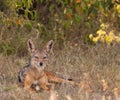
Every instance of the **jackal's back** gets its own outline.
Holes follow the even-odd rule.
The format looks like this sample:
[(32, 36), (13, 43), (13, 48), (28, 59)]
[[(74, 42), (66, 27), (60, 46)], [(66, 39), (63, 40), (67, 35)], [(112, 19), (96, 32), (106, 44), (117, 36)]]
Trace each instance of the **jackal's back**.
[(28, 65), (24, 67), (19, 71), (18, 76), (18, 80), (20, 83), (24, 83), (25, 73), (28, 69), (29, 67), (29, 65)]

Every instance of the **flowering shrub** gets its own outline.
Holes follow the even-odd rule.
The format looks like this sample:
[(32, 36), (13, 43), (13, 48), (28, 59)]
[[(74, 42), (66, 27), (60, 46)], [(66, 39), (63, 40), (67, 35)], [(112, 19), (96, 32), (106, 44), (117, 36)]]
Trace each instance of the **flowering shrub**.
[(108, 45), (112, 43), (113, 42), (115, 42), (120, 43), (120, 33), (117, 35), (116, 35), (114, 30), (110, 30), (108, 33), (107, 31), (109, 28), (109, 24), (103, 24), (105, 23), (101, 24), (100, 28), (102, 29), (97, 30), (96, 34), (95, 35), (94, 37), (93, 34), (90, 34), (89, 37), (94, 43), (100, 42), (105, 43), (109, 44)]

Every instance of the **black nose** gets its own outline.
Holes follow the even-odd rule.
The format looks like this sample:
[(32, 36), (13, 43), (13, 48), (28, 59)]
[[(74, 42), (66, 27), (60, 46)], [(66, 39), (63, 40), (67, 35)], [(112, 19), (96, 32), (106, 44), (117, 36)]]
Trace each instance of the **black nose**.
[(40, 62), (39, 65), (42, 66), (43, 66), (43, 62)]

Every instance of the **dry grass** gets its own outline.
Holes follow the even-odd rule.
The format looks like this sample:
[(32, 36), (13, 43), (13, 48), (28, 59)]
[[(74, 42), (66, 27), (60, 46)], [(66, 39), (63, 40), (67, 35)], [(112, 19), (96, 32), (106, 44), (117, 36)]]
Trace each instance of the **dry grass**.
[(51, 56), (51, 58), (49, 62), (49, 66), (46, 69), (55, 73), (59, 76), (67, 79), (70, 78), (79, 83), (80, 83), (80, 87), (74, 86), (73, 86), (69, 84), (61, 83), (63, 84), (55, 86), (55, 91), (51, 91), (50, 93), (45, 91), (39, 93), (31, 94), (30, 94), (21, 88), (17, 86), (17, 79), (18, 71), (24, 66), (28, 63), (28, 57), (23, 58), (19, 58), (14, 56), (6, 57), (1, 54), (0, 57), (0, 96), (1, 100), (48, 100), (51, 96), (56, 96), (52, 98), (56, 98), (53, 100), (120, 100), (120, 49), (119, 51), (120, 45), (115, 45), (111, 46), (101, 45), (100, 44), (95, 46), (84, 45), (81, 43), (75, 44), (66, 43), (66, 47), (62, 50), (54, 50), (54, 52)]

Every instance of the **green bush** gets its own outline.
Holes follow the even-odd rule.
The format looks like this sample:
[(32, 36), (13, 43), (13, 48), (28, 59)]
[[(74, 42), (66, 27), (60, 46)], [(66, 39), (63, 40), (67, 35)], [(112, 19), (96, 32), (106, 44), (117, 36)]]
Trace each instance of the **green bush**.
[[(113, 29), (116, 37), (117, 35), (118, 37), (120, 24), (118, 23), (120, 19), (120, 4), (119, 0), (114, 1), (112, 0), (104, 0), (106, 1), (100, 0), (92, 0), (94, 1), (86, 0), (82, 0), (84, 1), (78, 0), (14, 0), (8, 1), (10, 0), (6, 0), (4, 1), (0, 1), (0, 22), (1, 30), (0, 28), (1, 35), (0, 40), (1, 38), (0, 45), (0, 52), (4, 52), (8, 55), (16, 53), (19, 55), (26, 54), (25, 44), (28, 38), (33, 38), (37, 40), (46, 41), (50, 39), (54, 39), (58, 45), (59, 46), (64, 45), (64, 42), (67, 41), (75, 42), (78, 41), (83, 41), (87, 43), (92, 44), (93, 40), (99, 35), (95, 33), (102, 28), (100, 25), (108, 23), (110, 25), (108, 29), (104, 30), (106, 33), (105, 41), (111, 41), (109, 35), (109, 34)], [(92, 33), (92, 39), (88, 38)], [(101, 41), (100, 37), (98, 40)]]

